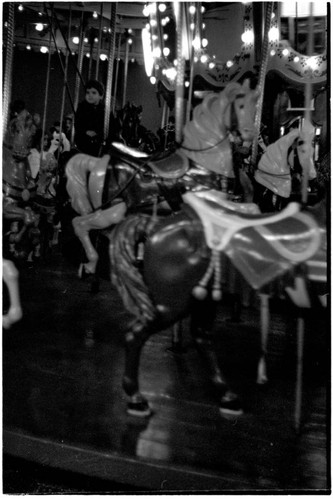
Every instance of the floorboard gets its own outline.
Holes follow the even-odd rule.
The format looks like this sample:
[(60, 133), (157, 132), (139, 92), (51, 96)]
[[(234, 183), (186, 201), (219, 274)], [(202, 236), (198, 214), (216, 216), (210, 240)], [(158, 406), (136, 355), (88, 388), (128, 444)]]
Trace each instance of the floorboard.
[[(328, 318), (310, 313), (306, 319), (302, 424), (300, 433), (295, 433), (293, 417), (295, 401), (296, 351), (296, 313), (283, 301), (271, 301), (271, 328), (268, 347), (269, 384), (262, 386), (256, 385), (256, 368), (260, 350), (260, 327), (258, 302), (242, 308), (240, 321), (231, 321), (231, 299), (226, 296), (219, 307), (218, 319), (214, 327), (214, 341), (221, 365), (244, 401), (245, 414), (237, 418), (223, 418), (218, 412), (218, 399), (208, 380), (206, 370), (188, 335), (188, 322), (184, 321), (183, 354), (177, 354), (171, 351), (171, 329), (163, 331), (150, 338), (143, 351), (140, 375), (141, 389), (152, 405), (153, 415), (148, 419), (131, 418), (125, 414), (126, 402), (121, 386), (124, 358), (123, 344), (127, 316), (115, 291), (109, 282), (101, 281), (99, 294), (92, 294), (89, 283), (77, 279), (76, 268), (55, 251), (48, 260), (20, 270), (21, 295), (24, 311), (24, 319), (3, 334), (3, 445), (5, 456), (109, 483), (111, 489), (165, 492), (239, 492), (330, 493), (330, 476), (329, 377), (330, 372)], [(9, 475), (4, 474), (4, 489)], [(13, 485), (6, 487), (13, 493)]]

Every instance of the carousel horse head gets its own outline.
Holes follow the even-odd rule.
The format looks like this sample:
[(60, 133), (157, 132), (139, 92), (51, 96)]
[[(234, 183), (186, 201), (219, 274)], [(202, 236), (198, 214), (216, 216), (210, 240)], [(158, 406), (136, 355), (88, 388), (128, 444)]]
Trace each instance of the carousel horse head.
[(194, 161), (217, 173), (227, 176), (233, 177), (232, 168), (232, 156), (231, 147), (228, 139), (230, 134), (238, 134), (244, 141), (251, 142), (255, 135), (255, 122), (256, 106), (259, 92), (250, 88), (249, 80), (245, 80), (242, 85), (235, 82), (229, 83), (223, 91), (206, 95), (202, 102), (194, 110), (192, 120), (185, 125), (183, 132), (183, 140), (181, 147), (184, 153)]
[(12, 118), (6, 132), (3, 145), (3, 185), (5, 197), (12, 198), (16, 201), (27, 201), (29, 198), (29, 190), (32, 184), (30, 169), (28, 160), (33, 138), (36, 133), (37, 128), (37, 124), (29, 112), (24, 108)]
[(255, 180), (275, 194), (285, 198), (289, 198), (291, 194), (292, 184), (292, 171), (296, 171), (295, 164), (295, 156), (294, 151), (296, 151), (301, 170), (300, 175), (306, 169), (310, 180), (316, 178), (316, 172), (313, 161), (314, 151), (312, 143), (314, 136), (314, 127), (307, 121), (305, 121), (302, 130), (294, 128), (287, 134), (268, 146), (266, 151), (260, 159), (255, 175)]
[(9, 148), (14, 159), (21, 160), (27, 157), (30, 151), (33, 136), (36, 132), (36, 125), (34, 120), (30, 113), (25, 108), (10, 121), (5, 137), (4, 143), (5, 147)]
[(122, 110), (121, 109), (117, 115), (120, 128), (120, 134), (126, 145), (134, 147), (138, 146), (138, 126), (140, 125), (142, 112), (142, 106), (136, 106), (131, 103), (127, 103)]

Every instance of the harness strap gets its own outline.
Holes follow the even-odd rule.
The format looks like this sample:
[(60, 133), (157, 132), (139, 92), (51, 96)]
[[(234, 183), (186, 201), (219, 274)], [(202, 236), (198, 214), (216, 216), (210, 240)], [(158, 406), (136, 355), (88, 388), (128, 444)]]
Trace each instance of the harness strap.
[(178, 185), (167, 186), (161, 177), (157, 182), (158, 187), (163, 198), (169, 205), (172, 211), (176, 213), (180, 211), (183, 201)]

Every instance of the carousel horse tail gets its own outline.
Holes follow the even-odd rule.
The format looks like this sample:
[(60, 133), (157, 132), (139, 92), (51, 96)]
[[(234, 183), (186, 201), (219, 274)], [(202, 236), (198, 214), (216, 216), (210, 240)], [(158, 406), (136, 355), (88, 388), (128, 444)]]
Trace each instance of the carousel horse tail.
[(155, 319), (155, 308), (150, 298), (148, 289), (144, 282), (138, 263), (138, 248), (140, 243), (144, 242), (147, 234), (151, 227), (151, 216), (139, 214), (129, 215), (123, 222), (116, 225), (108, 234), (110, 241), (109, 251), (110, 257), (111, 280), (113, 284), (117, 289), (127, 310), (131, 312), (133, 318), (130, 323), (129, 330), (138, 332), (141, 331)]

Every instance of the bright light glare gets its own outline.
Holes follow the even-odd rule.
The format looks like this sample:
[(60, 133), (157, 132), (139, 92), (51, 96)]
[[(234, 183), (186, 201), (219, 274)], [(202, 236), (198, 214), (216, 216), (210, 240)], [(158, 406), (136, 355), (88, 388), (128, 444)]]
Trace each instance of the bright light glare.
[(152, 75), (154, 60), (151, 48), (151, 44), (150, 35), (149, 31), (145, 28), (143, 29), (142, 30), (142, 41), (144, 58), (145, 70), (148, 77)]

